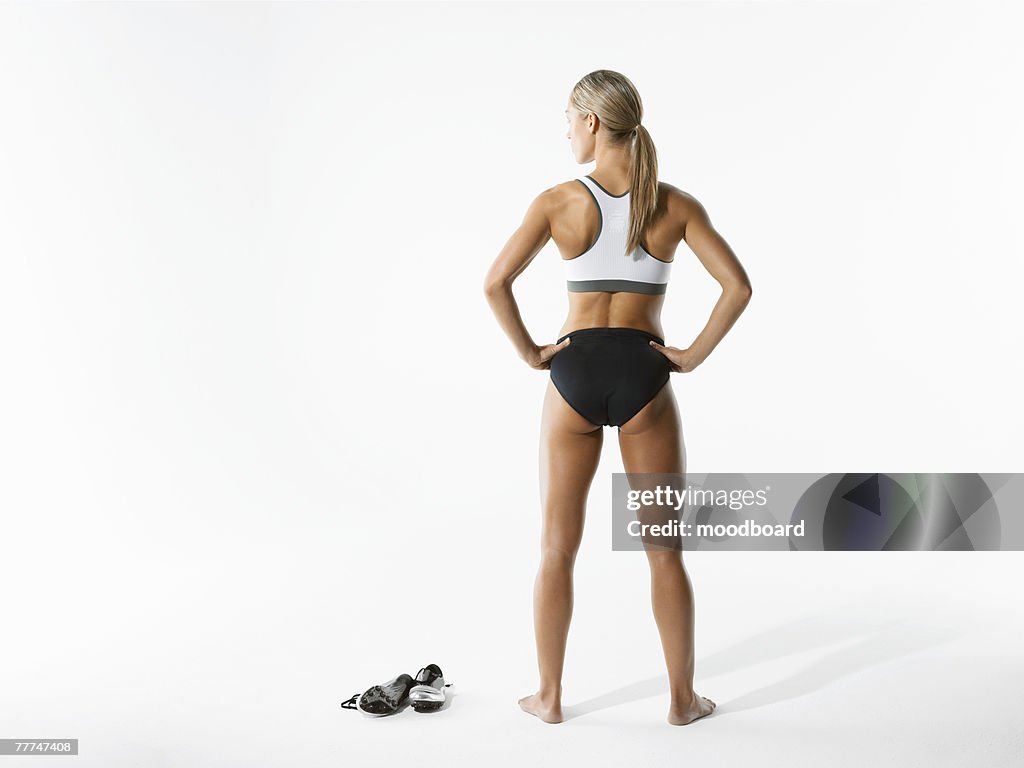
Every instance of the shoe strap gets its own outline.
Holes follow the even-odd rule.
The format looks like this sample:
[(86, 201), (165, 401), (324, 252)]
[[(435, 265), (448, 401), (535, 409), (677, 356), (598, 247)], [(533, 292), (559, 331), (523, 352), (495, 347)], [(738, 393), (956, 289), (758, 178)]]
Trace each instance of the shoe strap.
[[(418, 680), (414, 679), (414, 686), (419, 685), (430, 685), (427, 683), (425, 683)], [(443, 687), (450, 687), (454, 685), (454, 683), (445, 683)]]

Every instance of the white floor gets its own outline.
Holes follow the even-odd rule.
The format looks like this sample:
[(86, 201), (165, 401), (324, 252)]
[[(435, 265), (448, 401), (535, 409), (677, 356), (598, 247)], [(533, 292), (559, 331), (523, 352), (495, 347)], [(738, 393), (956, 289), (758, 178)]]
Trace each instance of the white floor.
[[(577, 598), (564, 684), (567, 721), (551, 726), (520, 712), (515, 701), (536, 685), (530, 618), (533, 560), (512, 555), (520, 541), (503, 548), (454, 551), (431, 574), (411, 567), (414, 547), (397, 546), (399, 567), (360, 573), (358, 551), (337, 534), (247, 538), (183, 550), (176, 559), (82, 548), (59, 570), (18, 563), (25, 588), (7, 592), (0, 675), (0, 738), (79, 738), (79, 757), (32, 757), (32, 766), (333, 766), (360, 759), (419, 765), (536, 765), (664, 765), (691, 760), (768, 765), (954, 765), (1017, 766), (1024, 756), (1020, 727), (1023, 675), (1020, 553), (687, 553), (698, 609), (697, 690), (719, 702), (715, 715), (682, 728), (665, 723), (668, 699), (657, 636), (649, 610), (644, 556), (608, 551), (601, 537), (589, 529), (576, 571)], [(431, 662), (439, 663), (454, 686), (448, 707), (432, 715), (406, 710), (389, 718), (374, 718), (338, 707), (351, 693)]]

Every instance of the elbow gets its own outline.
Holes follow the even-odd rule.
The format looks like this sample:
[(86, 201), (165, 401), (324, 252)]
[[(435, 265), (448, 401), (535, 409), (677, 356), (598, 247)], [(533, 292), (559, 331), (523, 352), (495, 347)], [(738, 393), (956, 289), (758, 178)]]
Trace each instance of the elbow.
[(745, 305), (749, 302), (752, 295), (752, 287), (749, 281), (743, 281), (732, 285), (731, 290), (739, 299)]
[(484, 293), (488, 300), (493, 299), (506, 292), (509, 288), (509, 283), (506, 279), (488, 276), (484, 283), (483, 289)]
[(739, 309), (741, 311), (746, 308), (752, 295), (752, 288), (749, 282), (745, 280), (733, 280), (735, 281), (723, 282), (721, 286), (723, 299)]

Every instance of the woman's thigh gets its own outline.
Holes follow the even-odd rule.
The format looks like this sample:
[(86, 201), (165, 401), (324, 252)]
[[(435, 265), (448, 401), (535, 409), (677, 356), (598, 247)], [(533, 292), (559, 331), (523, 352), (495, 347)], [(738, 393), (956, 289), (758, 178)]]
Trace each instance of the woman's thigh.
[[(630, 489), (635, 491), (654, 490), (660, 487), (667, 487), (681, 494), (685, 488), (685, 452), (677, 403), (670, 383), (666, 383), (656, 396), (634, 417), (624, 424), (618, 434), (624, 469), (628, 476)], [(642, 537), (648, 556), (653, 564), (665, 557), (675, 558), (682, 549), (682, 540), (675, 532)], [(667, 531), (662, 526), (678, 519), (679, 512), (673, 503), (644, 507), (638, 514), (638, 522), (661, 527), (655, 530)]]
[(669, 381), (636, 415), (623, 425), (619, 431), (619, 442), (625, 471), (629, 473), (659, 472), (680, 473), (685, 472), (685, 450), (678, 407), (671, 384)]
[(582, 536), (587, 496), (599, 463), (603, 440), (603, 428), (591, 423), (572, 408), (549, 380), (545, 394), (542, 417), (539, 458), (540, 489), (544, 518), (542, 547), (561, 549), (574, 555)]

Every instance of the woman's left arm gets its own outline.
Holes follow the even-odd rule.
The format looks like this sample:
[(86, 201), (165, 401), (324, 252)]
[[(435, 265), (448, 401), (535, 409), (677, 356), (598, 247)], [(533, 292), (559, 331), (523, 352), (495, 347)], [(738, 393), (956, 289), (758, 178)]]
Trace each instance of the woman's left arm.
[(552, 356), (570, 341), (566, 338), (561, 345), (537, 345), (531, 337), (523, 321), (512, 290), (513, 281), (522, 273), (551, 237), (548, 210), (551, 199), (549, 189), (537, 196), (529, 207), (521, 224), (508, 240), (487, 273), (484, 285), (486, 298), (500, 325), (513, 344), (520, 357), (531, 367), (537, 369), (547, 369)]

